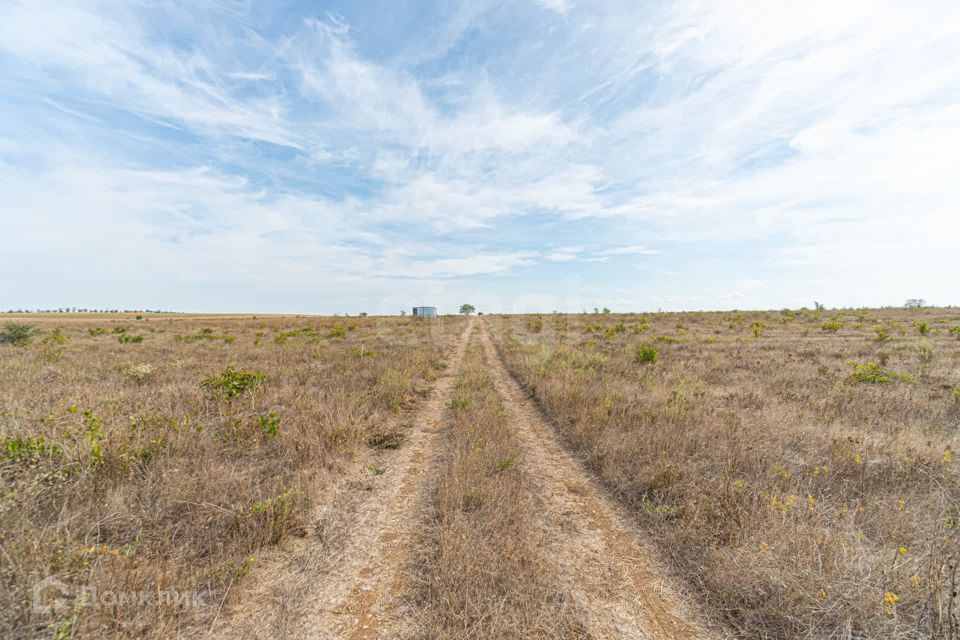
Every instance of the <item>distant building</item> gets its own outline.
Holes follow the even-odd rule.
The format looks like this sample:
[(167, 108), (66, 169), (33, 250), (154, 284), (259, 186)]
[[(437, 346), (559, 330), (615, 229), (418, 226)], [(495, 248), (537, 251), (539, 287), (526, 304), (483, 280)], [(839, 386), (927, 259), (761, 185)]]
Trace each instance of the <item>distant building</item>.
[(417, 307), (413, 307), (413, 317), (421, 317), (430, 318), (437, 317), (437, 311), (436, 307), (422, 306)]

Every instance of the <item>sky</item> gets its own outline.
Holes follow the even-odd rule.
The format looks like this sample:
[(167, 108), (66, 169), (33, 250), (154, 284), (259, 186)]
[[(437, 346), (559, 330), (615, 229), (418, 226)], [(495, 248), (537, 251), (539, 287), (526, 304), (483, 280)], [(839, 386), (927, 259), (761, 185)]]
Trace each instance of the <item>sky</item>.
[(386, 0), (327, 2), (216, 0), (84, 1), (0, 0), (0, 305), (0, 309), (78, 307), (220, 312), (393, 314), (423, 303), (451, 313), (464, 301), (489, 312), (572, 311), (605, 307), (618, 311), (827, 307), (898, 305), (913, 297), (941, 305), (960, 304), (956, 275), (960, 242), (960, 8), (956, 1), (782, 1)]

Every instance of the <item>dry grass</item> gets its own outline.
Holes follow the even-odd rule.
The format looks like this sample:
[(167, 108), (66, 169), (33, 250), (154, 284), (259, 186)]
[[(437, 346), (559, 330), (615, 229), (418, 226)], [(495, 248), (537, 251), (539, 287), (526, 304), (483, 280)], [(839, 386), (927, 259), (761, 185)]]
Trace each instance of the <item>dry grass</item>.
[(745, 638), (955, 638), (959, 629), (955, 579), (960, 521), (960, 461), (955, 453), (960, 410), (960, 340), (949, 329), (960, 324), (960, 313), (955, 310), (868, 310), (856, 311), (547, 316), (489, 318), (508, 368), (529, 388), (571, 448), (579, 453), (613, 494), (633, 512), (661, 550), (672, 571)]
[[(255, 562), (258, 551), (302, 530), (302, 520), (325, 478), (362, 466), (371, 446), (393, 446), (384, 421), (423, 394), (435, 377), (451, 338), (459, 334), (458, 319), (445, 319), (446, 331), (435, 332), (436, 324), (402, 319), (234, 318), (229, 317), (79, 317), (29, 317), (40, 332), (28, 346), (0, 345), (0, 637), (99, 637), (103, 636), (168, 637), (206, 628)], [(98, 593), (96, 603), (73, 600), (57, 611), (41, 614), (31, 609), (31, 586), (51, 575), (75, 589), (82, 585)], [(200, 384), (230, 368), (266, 374), (258, 387), (231, 397), (228, 387)], [(195, 594), (172, 604), (166, 592)], [(120, 340), (125, 336), (143, 336), (143, 342)], [(119, 601), (133, 593), (140, 601)]]
[(453, 413), (447, 430), (444, 466), (430, 499), (428, 520), (422, 528), (422, 539), (411, 570), (417, 580), (411, 608), (416, 611), (415, 638), (573, 638), (585, 636), (553, 567), (538, 545), (539, 528), (531, 488), (517, 464), (520, 448), (509, 424), (503, 402), (494, 388), (494, 380), (475, 339), (465, 357), (464, 367), (450, 403)]

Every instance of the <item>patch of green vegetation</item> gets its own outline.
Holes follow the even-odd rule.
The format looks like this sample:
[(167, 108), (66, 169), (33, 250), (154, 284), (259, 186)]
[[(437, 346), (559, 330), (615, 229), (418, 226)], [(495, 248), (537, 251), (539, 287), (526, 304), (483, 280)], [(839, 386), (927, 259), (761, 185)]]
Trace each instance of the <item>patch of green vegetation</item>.
[(833, 321), (825, 323), (820, 327), (823, 332), (835, 333), (839, 331), (842, 327), (841, 323), (837, 321)]
[(266, 379), (266, 374), (261, 371), (242, 369), (238, 370), (231, 366), (220, 373), (208, 377), (201, 382), (200, 386), (217, 396), (228, 400), (242, 395), (254, 393), (263, 383)]
[(262, 433), (269, 438), (273, 438), (277, 435), (280, 424), (280, 419), (275, 412), (271, 412), (266, 415), (261, 415), (257, 417), (257, 423)]
[(850, 378), (854, 382), (870, 384), (884, 384), (899, 381), (910, 383), (913, 380), (908, 375), (901, 374), (882, 368), (878, 363), (872, 362), (859, 363), (850, 361), (845, 364), (853, 369)]
[(38, 462), (41, 458), (53, 456), (62, 457), (63, 451), (59, 445), (47, 443), (43, 437), (34, 438), (8, 438), (3, 441), (3, 455), (8, 461), (20, 463), (31, 463)]
[(37, 334), (33, 326), (21, 323), (7, 322), (2, 330), (0, 330), (0, 344), (9, 344), (15, 346), (24, 346), (30, 343), (33, 337)]
[(144, 336), (140, 335), (134, 335), (125, 333), (120, 335), (118, 339), (120, 343), (125, 344), (138, 343), (142, 343), (144, 340)]
[(639, 346), (636, 351), (636, 359), (640, 362), (646, 364), (655, 364), (659, 358), (659, 352), (655, 347), (647, 346)]
[(621, 322), (615, 325), (608, 327), (604, 329), (606, 336), (611, 338), (617, 336), (618, 334), (625, 333), (627, 329), (626, 328), (625, 324)]
[(469, 399), (457, 396), (455, 396), (450, 400), (449, 407), (453, 410), (465, 410), (469, 405)]
[(232, 343), (236, 340), (235, 336), (227, 334), (219, 335), (214, 333), (213, 329), (208, 328), (204, 328), (196, 334), (190, 335), (184, 335), (178, 334), (174, 337), (177, 342), (217, 341), (222, 341), (225, 343)]

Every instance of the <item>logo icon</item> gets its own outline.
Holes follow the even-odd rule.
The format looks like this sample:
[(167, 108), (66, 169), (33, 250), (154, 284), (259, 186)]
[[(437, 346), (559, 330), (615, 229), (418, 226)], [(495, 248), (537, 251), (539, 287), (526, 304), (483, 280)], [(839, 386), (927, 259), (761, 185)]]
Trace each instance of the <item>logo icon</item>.
[(34, 585), (32, 591), (32, 604), (33, 612), (39, 614), (47, 614), (53, 612), (60, 612), (67, 609), (74, 590), (67, 584), (53, 576), (49, 576)]

